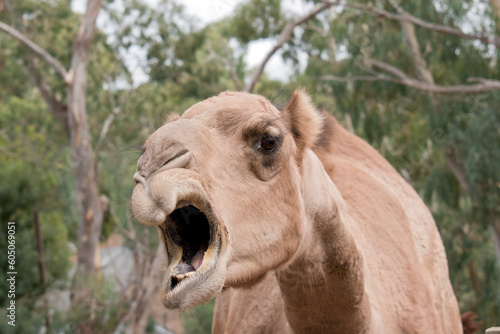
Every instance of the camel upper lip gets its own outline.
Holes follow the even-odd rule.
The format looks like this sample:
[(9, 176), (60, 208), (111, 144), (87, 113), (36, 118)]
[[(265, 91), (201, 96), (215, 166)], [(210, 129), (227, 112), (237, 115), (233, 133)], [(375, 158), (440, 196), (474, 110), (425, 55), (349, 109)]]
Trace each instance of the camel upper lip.
[(209, 270), (218, 256), (220, 248), (220, 235), (218, 231), (218, 225), (214, 220), (209, 208), (203, 208), (206, 210), (201, 210), (196, 206), (189, 202), (182, 202), (178, 204), (176, 209), (167, 216), (164, 224), (160, 227), (166, 247), (168, 259), (169, 267), (166, 274), (170, 276), (168, 291), (172, 290), (182, 282), (189, 278)]

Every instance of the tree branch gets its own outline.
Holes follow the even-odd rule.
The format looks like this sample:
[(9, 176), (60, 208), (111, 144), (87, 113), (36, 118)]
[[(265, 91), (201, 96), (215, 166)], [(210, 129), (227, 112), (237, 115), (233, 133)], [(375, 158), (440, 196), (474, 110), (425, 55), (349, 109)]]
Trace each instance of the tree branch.
[(400, 21), (400, 25), (404, 36), (416, 71), (420, 80), (429, 84), (435, 84), (434, 78), (431, 71), (429, 69), (425, 60), (420, 51), (420, 45), (416, 33), (414, 25), (410, 22), (406, 21)]
[(26, 36), (12, 27), (0, 21), (0, 30), (6, 33), (17, 40), (39, 57), (52, 67), (61, 78), (66, 81), (68, 77), (68, 73), (62, 64), (56, 59), (52, 56), (46, 51), (40, 47)]
[[(77, 193), (79, 215), (77, 237), (77, 267), (73, 287), (84, 287), (85, 279), (95, 272), (94, 255), (98, 245), (102, 227), (104, 214), (100, 199), (98, 179), (96, 171), (96, 157), (92, 145), (87, 116), (86, 101), (89, 55), (92, 38), (96, 30), (95, 23), (102, 4), (102, 0), (87, 0), (86, 12), (82, 15), (74, 41), (71, 62), (71, 68), (66, 81), (67, 85), (68, 116), (70, 131), (70, 141), (74, 160), (73, 168), (75, 179), (75, 186)], [(73, 304), (78, 302), (78, 298), (73, 298)]]
[(35, 58), (31, 56), (27, 56), (28, 68), (25, 68), (25, 72), (26, 71), (30, 80), (34, 86), (37, 86), (49, 109), (52, 114), (62, 125), (67, 132), (69, 132), (68, 122), (67, 107), (61, 100), (62, 99), (53, 96), (52, 90), (50, 86), (46, 80), (40, 75), (39, 79), (32, 73), (40, 73), (39, 69), (35, 62)]
[(9, 0), (3, 0), (3, 4), (4, 4), (7, 11), (13, 20), (15, 21), (14, 11), (12, 6)]
[[(60, 101), (57, 96), (53, 98), (52, 89), (41, 73), (35, 61), (35, 57), (32, 53), (28, 53), (26, 56), (27, 65), (23, 64), (22, 67), (24, 69), (33, 85), (39, 88), (39, 90), (53, 116), (63, 125), (64, 129), (68, 132), (67, 108), (65, 104)], [(14, 9), (9, 0), (3, 0), (6, 9), (14, 23), (14, 27), (23, 32), (22, 21), (17, 18), (14, 13)]]
[[(500, 30), (500, 0), (490, 0), (490, 3), (492, 11), (493, 11), (497, 29)], [(499, 230), (500, 232), (500, 229)], [(499, 258), (500, 260), (500, 257)]]
[(231, 51), (229, 47), (225, 41), (222, 41), (222, 46), (224, 49), (225, 54), (226, 52), (226, 57), (219, 56), (215, 51), (212, 46), (210, 39), (207, 43), (207, 48), (209, 52), (209, 55), (213, 58), (224, 63), (227, 67), (234, 85), (235, 89), (239, 91), (241, 89), (239, 83), (238, 77), (234, 68), (232, 61), (232, 55)]
[(381, 9), (375, 7), (371, 5), (367, 5), (359, 3), (345, 3), (346, 7), (354, 8), (372, 12), (389, 19), (400, 21), (406, 21), (422, 27), (442, 33), (456, 36), (461, 38), (473, 40), (478, 40), (486, 44), (491, 44), (496, 46), (500, 46), (500, 38), (496, 36), (489, 37), (484, 35), (477, 35), (465, 33), (459, 29), (438, 24), (428, 22), (416, 17), (405, 11), (398, 5), (391, 0), (391, 4), (398, 10), (399, 14), (394, 13)]
[(489, 230), (491, 235), (492, 235), (496, 250), (497, 254), (497, 258), (500, 259), (500, 219), (499, 217), (495, 217), (494, 216), (493, 221), (491, 221), (488, 227)]
[(405, 73), (393, 66), (386, 63), (371, 59), (366, 59), (367, 64), (383, 70), (394, 75), (400, 79), (400, 83), (410, 87), (430, 92), (444, 94), (470, 94), (495, 90), (500, 90), (500, 81), (478, 78), (470, 78), (466, 81), (479, 83), (472, 85), (458, 85), (446, 86), (431, 84), (416, 80), (409, 77)]
[(378, 73), (371, 76), (339, 77), (328, 75), (320, 77), (322, 80), (343, 82), (364, 81), (388, 81), (424, 91), (441, 94), (471, 94), (496, 90), (500, 90), (500, 81), (478, 78), (469, 78), (467, 82), (477, 82), (477, 84), (467, 85), (457, 85), (445, 86), (426, 83), (412, 78), (410, 77), (399, 69), (389, 64), (375, 60), (366, 58), (365, 63), (372, 66), (389, 73), (394, 76), (389, 76)]
[(342, 77), (331, 75), (324, 75), (320, 77), (321, 80), (326, 81), (346, 82), (367, 81), (387, 81), (396, 82), (400, 81), (392, 77), (381, 74), (375, 74), (377, 75), (369, 76), (358, 76), (346, 77)]
[(112, 94), (113, 81), (109, 74), (107, 74), (105, 69), (100, 65), (95, 52), (92, 54), (93, 58), (93, 64), (98, 70), (104, 80), (108, 86), (107, 95), (111, 110), (111, 112), (108, 116), (104, 122), (98, 139), (95, 145), (96, 149), (94, 150), (98, 151), (99, 147), (102, 143), (107, 135), (111, 125), (115, 118), (122, 110), (121, 108), (117, 106), (113, 92)]
[(450, 149), (446, 151), (445, 150), (444, 154), (446, 162), (449, 168), (459, 183), (463, 190), (468, 191), (469, 189), (469, 185), (465, 168), (456, 153), (454, 149)]
[(254, 88), (256, 83), (261, 76), (267, 63), (270, 59), (285, 43), (289, 41), (292, 36), (293, 31), (295, 27), (302, 24), (316, 16), (320, 12), (332, 6), (340, 3), (340, 1), (336, 1), (332, 2), (323, 2), (315, 6), (313, 10), (309, 13), (299, 18), (288, 23), (283, 29), (279, 37), (277, 42), (274, 46), (268, 53), (258, 67), (254, 72), (250, 81), (245, 88), (245, 92), (252, 92)]
[(393, 75), (402, 80), (412, 80), (411, 78), (402, 71), (395, 67), (387, 63), (371, 59), (366, 57), (364, 60), (366, 64), (383, 70)]

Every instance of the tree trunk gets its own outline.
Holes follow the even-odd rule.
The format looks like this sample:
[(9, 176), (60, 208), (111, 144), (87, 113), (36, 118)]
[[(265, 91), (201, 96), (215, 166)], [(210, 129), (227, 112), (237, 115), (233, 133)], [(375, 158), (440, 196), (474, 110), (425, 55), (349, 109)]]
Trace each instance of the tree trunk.
[(493, 239), (495, 245), (497, 257), (500, 262), (500, 217), (495, 217), (493, 221), (489, 224), (488, 228)]
[(88, 127), (86, 108), (87, 73), (91, 40), (95, 32), (95, 22), (102, 4), (102, 0), (88, 0), (87, 9), (82, 18), (74, 44), (71, 63), (70, 78), (67, 89), (68, 99), (68, 116), (73, 159), (79, 217), (77, 238), (78, 254), (78, 264), (75, 276), (74, 287), (78, 288), (91, 275), (95, 272), (94, 256), (99, 240), (103, 218), (103, 212), (99, 196), (95, 159)]
[(500, 0), (492, 0), (490, 1), (492, 10), (495, 16), (497, 30), (500, 30)]
[(419, 79), (429, 84), (433, 85), (435, 84), (433, 76), (429, 69), (428, 70), (427, 65), (420, 52), (420, 48), (416, 34), (414, 26), (412, 23), (405, 21), (401, 21), (401, 26), (411, 54), (414, 66), (417, 71)]
[(258, 67), (254, 71), (250, 80), (246, 86), (244, 91), (250, 93), (252, 92), (257, 82), (260, 78), (262, 74), (267, 63), (276, 52), (287, 42), (292, 38), (295, 27), (304, 23), (316, 17), (317, 14), (326, 9), (332, 6), (340, 3), (340, 1), (333, 2), (326, 2), (320, 3), (315, 6), (312, 11), (305, 15), (295, 20), (291, 20), (290, 22), (285, 25), (278, 38), (277, 43), (273, 47), (267, 54)]
[[(102, 5), (102, 0), (88, 0), (86, 12), (82, 17), (74, 44), (70, 69), (69, 73), (60, 62), (26, 36), (12, 27), (0, 21), (0, 30), (8, 34), (17, 40), (54, 69), (56, 73), (67, 84), (67, 115), (73, 159), (78, 211), (79, 215), (77, 240), (78, 250), (78, 263), (73, 287), (82, 287), (82, 283), (95, 272), (94, 256), (101, 231), (103, 216), (103, 210), (100, 202), (94, 153), (91, 143), (86, 112), (86, 92), (88, 72), (88, 65), (91, 42), (95, 32), (95, 22)], [(64, 106), (58, 101), (57, 105), (53, 103), (48, 84), (42, 77), (38, 85), (42, 95), (46, 101), (50, 110), (54, 112), (54, 116), (64, 122)], [(7, 8), (12, 15), (11, 3), (6, 1)], [(30, 78), (36, 83), (38, 82), (34, 74)], [(32, 70), (37, 66), (31, 61)]]
[(161, 289), (161, 283), (163, 272), (161, 269), (165, 262), (165, 257), (163, 245), (159, 245), (150, 263), (150, 265), (145, 267), (146, 271), (139, 285), (140, 292), (139, 296), (136, 300), (136, 303), (131, 325), (135, 326), (134, 327), (133, 333), (143, 333), (147, 323), (147, 317), (149, 314), (148, 309), (152, 306), (158, 304), (160, 299), (157, 297), (153, 300), (154, 295)]

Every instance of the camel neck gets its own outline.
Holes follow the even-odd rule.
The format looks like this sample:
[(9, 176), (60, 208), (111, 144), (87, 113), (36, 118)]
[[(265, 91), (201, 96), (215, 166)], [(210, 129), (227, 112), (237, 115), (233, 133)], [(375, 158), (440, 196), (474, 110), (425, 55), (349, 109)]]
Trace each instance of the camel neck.
[(321, 163), (314, 153), (307, 151), (303, 161), (303, 175), (309, 175), (309, 179), (304, 179), (303, 191), (305, 211), (302, 242), (297, 252), (287, 265), (276, 273), (285, 305), (285, 310), (289, 324), (295, 333), (329, 333), (333, 332), (346, 333), (363, 333), (368, 331), (370, 316), (369, 301), (364, 289), (363, 259), (348, 228), (348, 218), (345, 211), (345, 205), (339, 192), (323, 168)]

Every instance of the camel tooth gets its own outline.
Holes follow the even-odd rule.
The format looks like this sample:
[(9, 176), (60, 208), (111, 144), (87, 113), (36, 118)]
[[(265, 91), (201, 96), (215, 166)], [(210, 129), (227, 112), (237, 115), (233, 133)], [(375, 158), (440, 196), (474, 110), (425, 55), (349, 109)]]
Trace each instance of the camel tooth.
[(186, 276), (187, 275), (181, 274), (176, 276), (175, 276), (179, 281), (183, 280)]
[(196, 272), (192, 271), (187, 273), (186, 272), (185, 277), (189, 277), (195, 274), (195, 273)]

